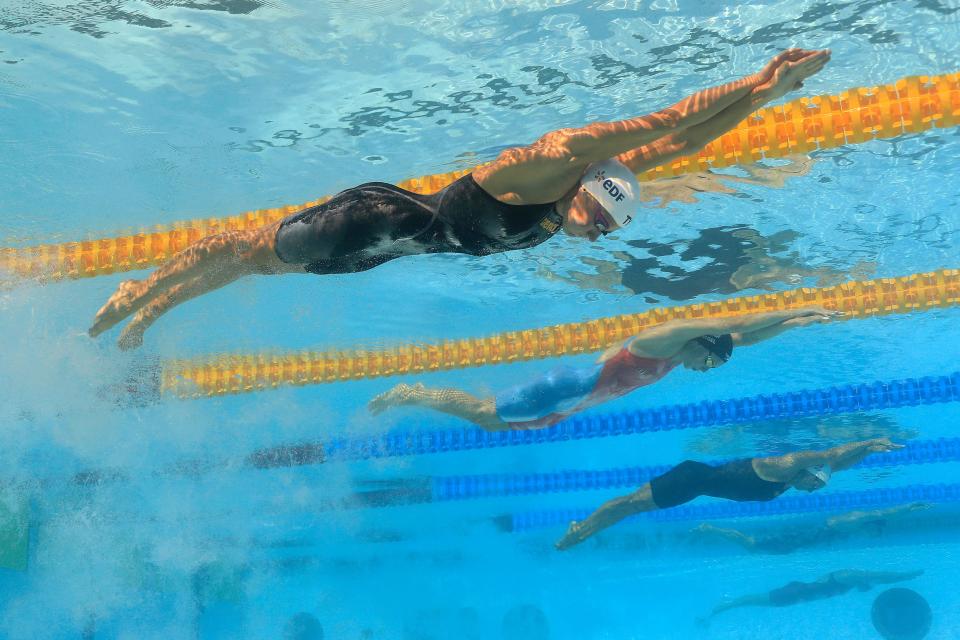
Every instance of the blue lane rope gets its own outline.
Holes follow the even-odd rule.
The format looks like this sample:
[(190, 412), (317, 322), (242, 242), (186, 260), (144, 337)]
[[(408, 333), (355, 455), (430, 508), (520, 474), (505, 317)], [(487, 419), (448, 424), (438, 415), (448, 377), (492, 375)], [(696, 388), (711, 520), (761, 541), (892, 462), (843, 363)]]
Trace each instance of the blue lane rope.
[[(930, 484), (926, 485), (910, 485), (901, 487), (787, 496), (768, 502), (720, 502), (697, 505), (686, 505), (639, 514), (625, 519), (629, 521), (641, 518), (662, 522), (694, 520), (724, 519), (806, 513), (826, 511), (846, 511), (865, 508), (874, 509), (914, 502), (949, 503), (960, 502), (960, 484)], [(592, 509), (551, 509), (516, 513), (509, 516), (512, 532), (520, 532), (561, 525), (568, 525), (571, 521), (584, 519), (591, 513)]]
[[(340, 508), (361, 507), (382, 507), (492, 497), (504, 497), (627, 487), (635, 488), (670, 469), (671, 465), (646, 466), (595, 470), (567, 470), (545, 473), (465, 475), (372, 480), (363, 484), (365, 488), (340, 501)], [(960, 461), (960, 438), (913, 441), (903, 449), (881, 454), (873, 454), (854, 468), (882, 468), (915, 464), (956, 462)], [(725, 460), (713, 460), (711, 464), (720, 464)]]
[(960, 371), (946, 375), (837, 386), (784, 393), (764, 394), (740, 398), (674, 405), (627, 412), (573, 417), (549, 428), (534, 430), (486, 432), (478, 428), (453, 428), (437, 430), (400, 431), (366, 438), (338, 438), (325, 443), (312, 443), (301, 446), (322, 447), (323, 460), (356, 460), (514, 446), (692, 428), (724, 424), (738, 424), (809, 416), (872, 411), (924, 404), (946, 403), (960, 400)]
[[(434, 477), (432, 481), (432, 501), (443, 501), (579, 491), (639, 486), (671, 469), (673, 465), (644, 466), (591, 470), (564, 470), (556, 472), (516, 474), (483, 474)], [(943, 438), (932, 440), (915, 441), (907, 444), (905, 448), (890, 452), (872, 455), (860, 462), (855, 468), (880, 468), (904, 465), (960, 461), (960, 438)], [(707, 461), (715, 466), (728, 460)]]

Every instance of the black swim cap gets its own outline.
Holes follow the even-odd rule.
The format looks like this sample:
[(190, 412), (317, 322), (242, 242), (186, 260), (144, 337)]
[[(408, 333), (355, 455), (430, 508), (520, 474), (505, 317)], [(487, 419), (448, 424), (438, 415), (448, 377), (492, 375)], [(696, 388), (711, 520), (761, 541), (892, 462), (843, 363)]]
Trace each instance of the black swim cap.
[(728, 361), (732, 354), (733, 346), (733, 340), (731, 334), (724, 334), (719, 336), (707, 335), (696, 338), (696, 342), (705, 348), (712, 354), (718, 357), (724, 362)]

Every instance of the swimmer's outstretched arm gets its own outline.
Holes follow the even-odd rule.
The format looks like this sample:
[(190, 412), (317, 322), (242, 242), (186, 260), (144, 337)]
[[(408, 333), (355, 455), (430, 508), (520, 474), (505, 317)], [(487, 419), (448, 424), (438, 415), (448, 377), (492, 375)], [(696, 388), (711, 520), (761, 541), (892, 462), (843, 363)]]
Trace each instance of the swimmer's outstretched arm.
[(866, 589), (878, 584), (887, 584), (910, 580), (923, 575), (924, 571), (920, 570), (905, 572), (892, 572), (857, 570), (837, 570), (820, 578), (819, 581), (825, 582), (831, 580), (843, 584)]
[(737, 529), (718, 527), (709, 523), (701, 523), (690, 532), (700, 534), (709, 533), (735, 543), (750, 551), (756, 551), (758, 546), (756, 537), (748, 535)]
[(650, 143), (668, 134), (678, 132), (707, 122), (747, 96), (757, 87), (769, 82), (777, 70), (787, 62), (795, 61), (812, 52), (799, 49), (790, 49), (779, 54), (769, 61), (761, 71), (726, 84), (701, 90), (670, 106), (649, 114), (619, 121), (594, 123), (579, 129), (564, 129), (559, 131), (566, 135), (566, 145), (576, 154), (596, 159), (606, 159)]
[(672, 357), (689, 341), (705, 335), (732, 334), (735, 344), (742, 346), (751, 345), (779, 334), (791, 328), (811, 323), (828, 321), (840, 314), (820, 307), (812, 306), (797, 309), (749, 314), (744, 316), (724, 318), (708, 318), (688, 320), (674, 320), (645, 330), (630, 340), (627, 347), (635, 355), (653, 357)]
[(802, 87), (803, 81), (820, 71), (830, 59), (830, 50), (816, 51), (792, 50), (785, 52), (788, 57), (776, 65), (769, 77), (720, 111), (692, 126), (622, 152), (616, 157), (637, 174), (681, 156), (696, 153), (709, 143), (732, 129), (757, 109), (785, 95), (795, 89)]
[(850, 443), (820, 451), (802, 451), (784, 455), (754, 459), (754, 464), (758, 472), (763, 470), (763, 476), (772, 480), (788, 481), (801, 471), (809, 467), (819, 465), (829, 465), (834, 472), (847, 469), (857, 464), (871, 454), (882, 453), (904, 448), (904, 445), (894, 443), (887, 438), (878, 438), (869, 440)]
[(820, 70), (829, 59), (829, 52), (790, 49), (776, 56), (759, 72), (730, 83), (698, 92), (673, 105), (650, 114), (613, 122), (594, 123), (578, 128), (567, 128), (549, 132), (527, 147), (513, 148), (503, 152), (497, 160), (475, 171), (475, 178), (487, 192), (518, 204), (541, 202), (559, 199), (579, 182), (584, 168), (590, 163), (615, 157), (638, 172), (676, 156), (691, 153), (732, 128), (757, 108), (802, 84), (802, 80)]
[(907, 513), (931, 508), (932, 504), (920, 502), (914, 502), (888, 508), (864, 511), (855, 511), (830, 517), (826, 522), (827, 529), (840, 529), (853, 528), (894, 517)]
[(788, 330), (813, 324), (819, 324), (828, 322), (837, 317), (844, 315), (840, 312), (830, 311), (817, 307), (817, 311), (787, 319), (781, 322), (764, 327), (746, 331), (732, 332), (733, 341), (735, 346), (751, 346), (778, 336)]

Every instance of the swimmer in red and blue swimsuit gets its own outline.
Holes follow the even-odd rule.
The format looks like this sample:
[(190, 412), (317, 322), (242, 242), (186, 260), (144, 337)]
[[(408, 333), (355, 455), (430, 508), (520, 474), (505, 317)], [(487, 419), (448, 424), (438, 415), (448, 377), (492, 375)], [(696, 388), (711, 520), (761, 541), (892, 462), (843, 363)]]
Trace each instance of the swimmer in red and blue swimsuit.
[[(583, 368), (557, 367), (533, 381), (507, 389), (495, 396), (496, 415), (512, 429), (521, 430), (536, 429), (552, 426), (566, 417), (656, 382), (668, 374), (678, 363), (668, 359), (637, 356), (627, 346), (623, 346), (611, 356), (592, 366)], [(729, 356), (732, 345), (728, 335), (719, 340), (720, 345), (714, 352), (720, 360)]]
[(421, 384), (400, 384), (370, 401), (369, 408), (375, 415), (393, 406), (421, 406), (465, 419), (487, 430), (525, 430), (549, 427), (572, 415), (657, 382), (678, 366), (697, 371), (707, 371), (723, 364), (729, 359), (735, 346), (747, 346), (771, 338), (791, 328), (829, 320), (839, 314), (819, 307), (760, 313), (739, 317), (671, 321), (644, 331), (616, 349), (608, 351), (593, 366), (577, 368), (565, 366), (555, 368), (531, 381), (505, 390), (493, 396), (481, 398), (457, 389), (445, 388), (427, 388)]

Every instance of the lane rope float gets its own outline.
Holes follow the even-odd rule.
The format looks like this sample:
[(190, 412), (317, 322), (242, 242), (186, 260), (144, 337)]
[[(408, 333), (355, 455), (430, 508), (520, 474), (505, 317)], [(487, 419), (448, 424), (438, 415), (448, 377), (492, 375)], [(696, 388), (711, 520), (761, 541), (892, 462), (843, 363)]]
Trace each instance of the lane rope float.
[(435, 344), (403, 345), (376, 351), (355, 350), (243, 353), (164, 361), (161, 365), (161, 393), (183, 398), (194, 398), (253, 392), (285, 386), (298, 386), (475, 367), (599, 351), (637, 334), (643, 329), (671, 320), (737, 316), (816, 305), (846, 313), (844, 319), (861, 318), (954, 306), (960, 301), (960, 270), (944, 269), (937, 271), (898, 277), (849, 282), (830, 287), (798, 289), (689, 305), (660, 308), (647, 311), (535, 329), (500, 333), (489, 337), (448, 340)]

